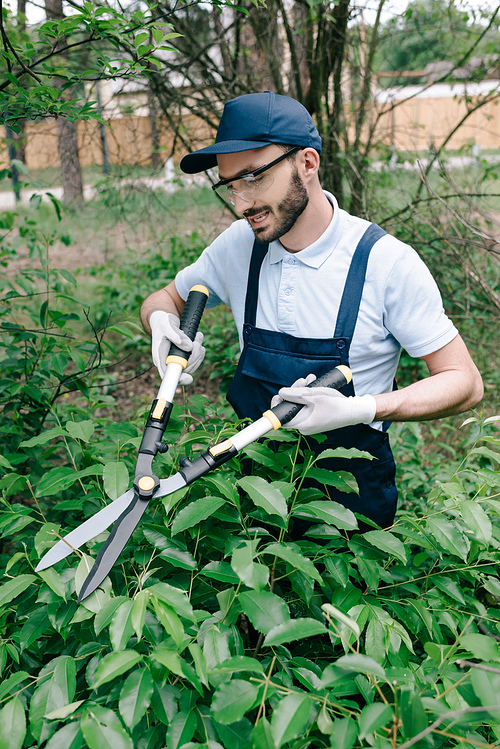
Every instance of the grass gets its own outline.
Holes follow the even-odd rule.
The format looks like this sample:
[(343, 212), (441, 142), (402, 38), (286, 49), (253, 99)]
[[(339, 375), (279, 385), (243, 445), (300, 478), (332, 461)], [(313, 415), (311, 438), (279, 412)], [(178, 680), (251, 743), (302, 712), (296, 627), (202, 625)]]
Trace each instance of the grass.
[[(20, 206), (16, 212), (27, 220), (36, 220), (41, 232), (50, 237), (55, 231), (61, 238), (54, 243), (50, 251), (53, 266), (74, 270), (113, 263), (119, 263), (132, 257), (140, 256), (151, 249), (164, 252), (172, 236), (189, 236), (195, 231), (208, 243), (231, 222), (231, 216), (221, 205), (210, 189), (203, 187), (179, 190), (171, 195), (161, 190), (142, 189), (133, 185), (127, 185), (120, 188), (107, 181), (102, 183), (98, 195), (78, 210), (62, 209), (61, 222), (55, 222), (54, 209), (49, 203), (42, 203), (37, 210), (27, 206)], [(26, 247), (20, 250), (18, 262), (29, 262), (29, 253)]]

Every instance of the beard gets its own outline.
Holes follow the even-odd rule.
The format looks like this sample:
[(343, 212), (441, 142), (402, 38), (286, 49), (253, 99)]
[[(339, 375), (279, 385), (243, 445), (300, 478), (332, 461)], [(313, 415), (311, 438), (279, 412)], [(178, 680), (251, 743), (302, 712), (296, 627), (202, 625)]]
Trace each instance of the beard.
[(309, 201), (308, 193), (301, 180), (296, 167), (291, 177), (291, 183), (284, 199), (273, 209), (268, 205), (243, 213), (244, 218), (248, 218), (266, 211), (275, 217), (275, 225), (271, 227), (259, 229), (258, 227), (251, 227), (257, 240), (264, 242), (269, 243), (282, 237), (290, 231), (307, 206)]

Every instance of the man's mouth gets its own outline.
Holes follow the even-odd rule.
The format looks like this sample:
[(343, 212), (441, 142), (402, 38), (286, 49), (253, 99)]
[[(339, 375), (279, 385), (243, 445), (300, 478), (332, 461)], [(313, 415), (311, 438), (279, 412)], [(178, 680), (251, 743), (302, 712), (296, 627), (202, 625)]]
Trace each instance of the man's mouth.
[(266, 220), (269, 215), (270, 211), (268, 210), (264, 210), (257, 213), (245, 214), (245, 217), (249, 222), (252, 226), (257, 226), (261, 224)]

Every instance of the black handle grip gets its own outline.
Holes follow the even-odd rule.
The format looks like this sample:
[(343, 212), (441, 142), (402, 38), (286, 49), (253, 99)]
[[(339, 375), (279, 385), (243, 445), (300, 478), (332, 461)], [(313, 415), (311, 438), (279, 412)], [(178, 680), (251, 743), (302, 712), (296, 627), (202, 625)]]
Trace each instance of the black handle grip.
[[(180, 321), (180, 329), (193, 341), (196, 335), (198, 328), (209, 294), (208, 290), (204, 286), (198, 285), (191, 288)], [(172, 344), (169, 352), (169, 356), (177, 356), (186, 359), (186, 352)]]
[[(308, 386), (309, 388), (322, 387), (329, 387), (335, 389), (339, 389), (352, 380), (352, 371), (346, 366), (340, 365), (314, 381)], [(285, 400), (276, 405), (271, 411), (279, 421), (281, 425), (287, 424), (291, 419), (295, 417), (304, 406), (301, 404), (292, 403)]]

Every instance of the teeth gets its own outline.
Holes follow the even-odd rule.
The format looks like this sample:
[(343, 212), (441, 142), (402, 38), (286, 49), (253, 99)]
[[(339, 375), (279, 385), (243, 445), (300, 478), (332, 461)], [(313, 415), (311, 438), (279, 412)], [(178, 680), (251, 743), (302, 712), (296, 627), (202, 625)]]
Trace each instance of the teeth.
[(266, 211), (265, 213), (255, 216), (251, 219), (256, 223), (260, 223), (261, 222), (267, 217), (268, 213)]

